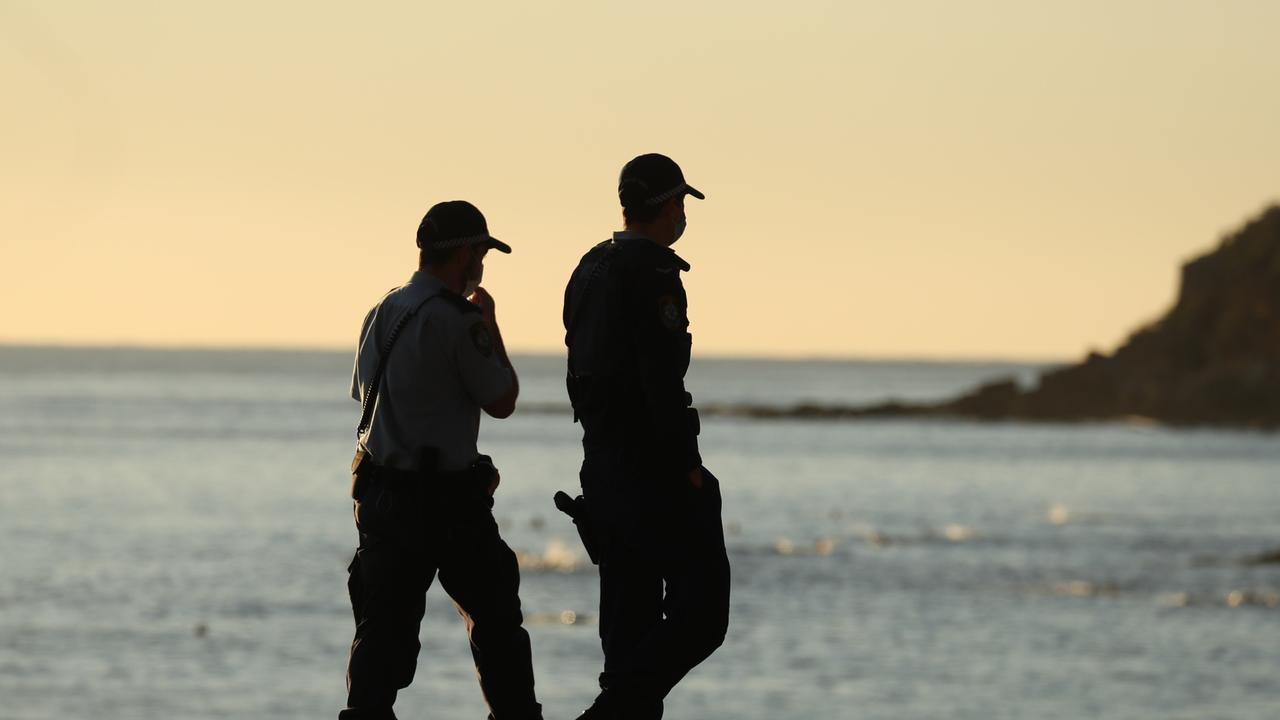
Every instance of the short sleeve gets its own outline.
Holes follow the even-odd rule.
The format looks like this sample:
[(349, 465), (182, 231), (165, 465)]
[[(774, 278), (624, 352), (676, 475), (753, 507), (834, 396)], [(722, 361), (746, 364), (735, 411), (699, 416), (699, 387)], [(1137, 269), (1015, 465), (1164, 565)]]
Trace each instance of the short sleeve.
[(511, 389), (513, 382), (511, 370), (500, 362), (491, 333), (486, 323), (478, 316), (463, 318), (460, 323), (461, 337), (455, 338), (456, 358), (460, 377), (467, 393), (479, 406), (484, 407), (496, 401)]
[(352, 378), (349, 393), (352, 399), (358, 402), (363, 400), (362, 394), (361, 359), (361, 351), (372, 329), (372, 322), (376, 314), (378, 305), (368, 311), (362, 323), (360, 334), (356, 347), (353, 364)]

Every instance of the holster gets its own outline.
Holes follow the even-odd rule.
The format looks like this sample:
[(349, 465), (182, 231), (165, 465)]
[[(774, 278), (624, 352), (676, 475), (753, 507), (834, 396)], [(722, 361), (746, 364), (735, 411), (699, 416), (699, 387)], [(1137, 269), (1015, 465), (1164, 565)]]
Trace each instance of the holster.
[(488, 494), (488, 489), (498, 472), (489, 455), (480, 455), (466, 469), (453, 473), (442, 474), (440, 478), (441, 482), (447, 489), (446, 491), (460, 492), (465, 495), (476, 494), (483, 498), (489, 507), (493, 508), (493, 497)]
[(580, 495), (573, 497), (562, 491), (557, 491), (553, 498), (556, 508), (567, 515), (573, 520), (581, 540), (592, 563), (600, 565), (599, 540), (584, 497)]

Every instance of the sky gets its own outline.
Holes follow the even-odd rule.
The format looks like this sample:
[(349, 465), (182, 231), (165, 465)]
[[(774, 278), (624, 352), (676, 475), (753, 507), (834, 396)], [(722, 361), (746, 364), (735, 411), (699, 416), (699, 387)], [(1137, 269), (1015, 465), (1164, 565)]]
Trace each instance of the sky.
[(673, 156), (708, 199), (687, 201), (689, 228), (675, 248), (694, 268), (685, 276), (696, 355), (1068, 359), (1111, 348), (1173, 303), (1180, 266), (1280, 198), (1280, 53), (1274, 52), (1280, 2), (1235, 0), (1020, 2), (703, 1), (490, 3), (271, 1), (188, 2), (0, 0), (0, 342), (109, 345), (351, 348), (367, 308), (416, 269), (414, 231), (426, 209), (439, 200), (470, 199), (516, 253), (489, 259), (485, 277), (508, 348), (528, 353), (562, 350), (560, 307), (565, 281), (580, 255), (620, 227), (616, 173), (633, 155), (657, 151)]

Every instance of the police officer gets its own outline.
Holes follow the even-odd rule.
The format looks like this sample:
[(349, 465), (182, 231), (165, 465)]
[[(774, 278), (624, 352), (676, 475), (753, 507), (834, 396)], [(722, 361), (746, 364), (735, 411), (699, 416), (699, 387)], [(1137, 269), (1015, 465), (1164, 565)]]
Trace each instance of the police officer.
[(600, 632), (605, 658), (599, 696), (579, 720), (606, 718), (660, 718), (665, 696), (682, 677), (723, 643), (728, 623), (729, 569), (720, 516), (720, 489), (716, 478), (702, 466), (698, 445), (699, 420), (683, 381), (690, 359), (686, 295), (679, 276), (690, 266), (670, 249), (686, 228), (685, 197), (705, 198), (686, 182), (678, 164), (661, 154), (645, 154), (631, 160), (621, 171), (618, 190), (626, 229), (588, 251), (572, 275), (565, 293), (564, 319), (568, 352), (568, 388), (576, 419), (582, 423), (584, 455), (580, 476), (589, 529), (583, 536), (594, 545), (600, 566)]
[(518, 393), (518, 380), (504, 349), (495, 316), (494, 301), (480, 285), (486, 253), (493, 248), (508, 254), (511, 247), (491, 236), (481, 211), (463, 200), (433, 205), (417, 229), (420, 265), (408, 283), (388, 293), (364, 318), (350, 395), (363, 403), (352, 487), (359, 542), (347, 582), (357, 625), (347, 673), (348, 701), (339, 718), (347, 720), (392, 720), (396, 691), (409, 685), (414, 675), (426, 592), (436, 576), (464, 619), (482, 691), (493, 720), (542, 718), (535, 696), (529, 637), (522, 625), (516, 556), (501, 538), (491, 510), (499, 476), (489, 459), (476, 451), (481, 409), (497, 419), (513, 413)]

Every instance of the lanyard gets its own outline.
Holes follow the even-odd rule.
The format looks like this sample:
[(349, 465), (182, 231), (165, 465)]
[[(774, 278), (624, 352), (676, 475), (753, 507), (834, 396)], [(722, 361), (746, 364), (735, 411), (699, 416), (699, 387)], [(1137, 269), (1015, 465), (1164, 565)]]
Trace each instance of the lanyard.
[(371, 423), (373, 410), (376, 404), (376, 398), (390, 351), (401, 332), (411, 318), (428, 302), (439, 295), (433, 294), (424, 299), (403, 315), (393, 327), (382, 347), (377, 368), (366, 385), (362, 403), (362, 414), (356, 430), (357, 439), (361, 436)]

